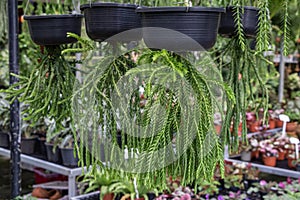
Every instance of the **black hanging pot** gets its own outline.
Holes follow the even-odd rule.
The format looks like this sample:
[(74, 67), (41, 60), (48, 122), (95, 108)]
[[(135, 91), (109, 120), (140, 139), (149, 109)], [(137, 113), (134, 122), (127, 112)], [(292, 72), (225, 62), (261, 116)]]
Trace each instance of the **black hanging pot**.
[(39, 45), (59, 45), (64, 44), (73, 43), (77, 41), (76, 39), (71, 37), (67, 37), (67, 32), (74, 33), (81, 36), (81, 27), (83, 15), (79, 14), (70, 14), (68, 15), (50, 15), (28, 16), (24, 16), (24, 19), (28, 21), (28, 24), (31, 37), (34, 42)]
[[(92, 40), (99, 41), (103, 41), (109, 38), (125, 31), (141, 28), (141, 19), (139, 15), (135, 11), (138, 5), (130, 4), (106, 3), (94, 3), (90, 4), (83, 4), (80, 8), (84, 13), (86, 29), (87, 34)], [(111, 40), (119, 42), (125, 42), (136, 41), (141, 39), (141, 35), (140, 30), (130, 32), (130, 34), (125, 34), (119, 37), (113, 37)]]
[(142, 15), (143, 38), (147, 46), (151, 48), (164, 49), (178, 51), (194, 50), (209, 49), (215, 45), (221, 13), (226, 12), (224, 8), (194, 7), (139, 7), (136, 11)]
[[(259, 14), (259, 9), (254, 7), (247, 6), (243, 7), (244, 11), (244, 12), (241, 16), (241, 20), (245, 36), (248, 37), (255, 37), (258, 25), (259, 19), (258, 20)], [(226, 12), (221, 14), (221, 20), (219, 28), (219, 34), (225, 37), (232, 37), (235, 35), (236, 31), (236, 27), (234, 18), (235, 8), (232, 6), (226, 8)], [(242, 13), (242, 9), (240, 9), (241, 11)]]

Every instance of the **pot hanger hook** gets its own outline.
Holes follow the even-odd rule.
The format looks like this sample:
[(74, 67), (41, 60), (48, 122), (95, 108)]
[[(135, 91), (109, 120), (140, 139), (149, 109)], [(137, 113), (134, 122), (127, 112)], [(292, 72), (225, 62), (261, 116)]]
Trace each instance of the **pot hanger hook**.
[(73, 14), (80, 14), (80, 0), (72, 0), (72, 2), (74, 9)]

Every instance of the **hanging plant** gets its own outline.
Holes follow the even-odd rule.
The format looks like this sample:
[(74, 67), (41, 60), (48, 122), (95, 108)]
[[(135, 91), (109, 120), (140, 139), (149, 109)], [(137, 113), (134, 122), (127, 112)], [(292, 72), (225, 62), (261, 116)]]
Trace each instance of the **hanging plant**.
[[(130, 59), (131, 52), (124, 55), (105, 57), (93, 67), (93, 71), (86, 76), (82, 85), (76, 86), (73, 97), (73, 113), (74, 125), (80, 136), (80, 141), (77, 147), (80, 151), (80, 163), (88, 165), (92, 164), (93, 168), (102, 168), (117, 177), (135, 177), (138, 181), (138, 185), (146, 185), (152, 188), (164, 188), (166, 184), (166, 178), (169, 176), (182, 178), (182, 184), (196, 183), (200, 176), (209, 179), (213, 176), (215, 168), (218, 164), (223, 172), (223, 144), (214, 129), (213, 117), (219, 103), (211, 86), (219, 86), (233, 103), (234, 98), (231, 89), (220, 81), (220, 76), (209, 78), (198, 70), (204, 70), (211, 66), (207, 60), (202, 60), (196, 68), (186, 58), (165, 50), (157, 51), (148, 50), (139, 53), (138, 65)], [(105, 154), (103, 160), (98, 159), (101, 152)], [(177, 84), (172, 86), (172, 80)], [(142, 73), (143, 78), (139, 77)]]
[(61, 125), (61, 122), (71, 116), (71, 107), (70, 99), (72, 95), (73, 86), (75, 81), (75, 72), (76, 70), (66, 58), (61, 53), (63, 46), (45, 46), (44, 53), (40, 55), (41, 57), (40, 63), (32, 70), (29, 76), (22, 76), (14, 74), (12, 75), (20, 79), (18, 83), (11, 85), (8, 90), (3, 91), (8, 94), (8, 98), (12, 101), (17, 98), (22, 102), (28, 106), (23, 112), (29, 115), (23, 120), (31, 120), (34, 125), (40, 118), (47, 117), (55, 120), (58, 130)]
[(224, 81), (228, 83), (233, 90), (236, 100), (236, 104), (228, 105), (228, 109), (226, 111), (226, 117), (222, 128), (226, 129), (222, 139), (225, 144), (229, 144), (232, 151), (236, 150), (239, 144), (239, 136), (238, 134), (239, 126), (242, 126), (242, 131), (241, 135), (244, 141), (246, 141), (246, 135), (247, 131), (246, 122), (246, 110), (249, 105), (249, 102), (254, 100), (252, 85), (254, 79), (257, 84), (257, 88), (260, 92), (260, 98), (258, 104), (257, 109), (263, 109), (264, 113), (264, 120), (268, 109), (268, 92), (260, 77), (258, 67), (270, 62), (260, 54), (257, 53), (249, 47), (250, 41), (247, 41), (246, 49), (242, 49), (238, 35), (230, 40), (227, 44), (217, 51), (221, 52), (220, 61), (220, 70), (224, 72)]
[(8, 19), (7, 4), (7, 0), (4, 0), (0, 2), (0, 49), (2, 49), (4, 47), (7, 42), (8, 30)]

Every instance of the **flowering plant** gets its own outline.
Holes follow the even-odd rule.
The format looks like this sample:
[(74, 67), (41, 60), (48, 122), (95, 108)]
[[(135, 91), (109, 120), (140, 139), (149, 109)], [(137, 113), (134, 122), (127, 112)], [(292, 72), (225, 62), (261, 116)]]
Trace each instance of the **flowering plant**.
[(271, 140), (262, 140), (264, 141), (260, 141), (259, 146), (259, 150), (264, 156), (269, 157), (275, 157), (273, 156), (277, 157), (278, 155), (278, 151), (273, 144), (273, 141)]

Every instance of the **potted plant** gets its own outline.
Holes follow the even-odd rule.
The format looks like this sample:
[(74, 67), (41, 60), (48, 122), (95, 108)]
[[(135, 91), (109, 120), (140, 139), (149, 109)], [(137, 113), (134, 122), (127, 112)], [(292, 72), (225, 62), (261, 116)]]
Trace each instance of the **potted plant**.
[(21, 130), (22, 130), (21, 147), (21, 152), (27, 154), (33, 154), (35, 153), (35, 149), (36, 145), (37, 137), (34, 133), (34, 131), (33, 127), (31, 127), (29, 123), (23, 122), (22, 125)]
[(274, 148), (273, 141), (271, 140), (265, 140), (260, 142), (260, 151), (263, 157), (263, 163), (268, 166), (272, 166), (272, 167), (276, 166), (276, 162), (278, 155), (278, 150)]
[[(7, 97), (12, 101), (17, 98), (25, 105), (23, 112), (28, 114), (23, 120), (30, 121), (33, 126), (42, 118), (47, 117), (55, 120), (57, 129), (60, 129), (64, 120), (71, 116), (71, 99), (74, 84), (76, 80), (75, 77), (76, 68), (71, 65), (72, 61), (66, 59), (65, 55), (62, 55), (62, 52), (65, 47), (61, 46), (52, 45), (41, 48), (41, 54), (39, 55), (41, 59), (39, 64), (33, 68), (29, 75), (13, 75), (21, 79), (17, 84), (12, 85), (7, 89), (1, 91), (7, 93)], [(18, 90), (14, 88), (18, 86)]]
[(10, 146), (10, 136), (9, 132), (10, 128), (10, 114), (9, 116), (10, 111), (10, 107), (9, 102), (4, 98), (6, 98), (4, 93), (0, 93), (0, 131), (0, 147), (9, 148)]
[(275, 147), (278, 151), (278, 155), (277, 160), (284, 160), (286, 157), (287, 152), (287, 148), (289, 148), (289, 139), (287, 138), (278, 138), (273, 142), (274, 146), (274, 149)]
[(46, 143), (45, 141), (47, 159), (48, 161), (60, 164), (62, 164), (62, 161), (60, 148), (58, 148), (59, 145), (64, 137), (65, 132), (61, 130), (57, 130), (56, 128), (56, 124), (54, 120), (49, 120), (49, 118), (45, 118), (45, 123), (48, 127), (46, 136)]
[(259, 143), (257, 139), (255, 138), (251, 138), (250, 141), (251, 148), (252, 152), (251, 154), (251, 158), (255, 158), (258, 159), (260, 154), (258, 153), (260, 153), (259, 150)]
[(224, 8), (210, 7), (189, 6), (190, 1), (186, 6), (159, 6), (158, 2), (154, 7), (141, 7), (137, 8), (137, 12), (141, 14), (142, 18), (143, 38), (146, 44), (149, 48), (160, 49), (165, 49), (173, 51), (197, 51), (213, 47), (216, 41), (221, 13), (225, 12)]
[[(191, 85), (196, 94), (206, 87), (197, 87), (198, 84), (202, 85), (208, 77), (204, 76), (184, 58), (176, 53), (165, 50), (155, 50), (147, 49), (139, 53), (138, 63), (146, 68), (138, 68), (136, 63), (134, 63), (129, 54), (106, 57), (96, 64), (91, 72), (87, 74), (81, 86), (73, 95), (73, 106), (81, 108), (74, 115), (74, 119), (77, 119), (76, 124), (80, 140), (80, 145), (85, 144), (87, 137), (93, 139), (87, 144), (99, 146), (99, 140), (95, 140), (94, 138), (99, 138), (99, 130), (108, 139), (104, 146), (104, 150), (112, 153), (107, 159), (111, 166), (120, 166), (116, 160), (124, 158), (124, 168), (134, 166), (134, 170), (146, 170), (150, 167), (154, 167), (156, 162), (154, 157), (150, 159), (147, 155), (154, 149), (159, 149), (162, 143), (157, 141), (168, 141), (176, 147), (178, 152), (183, 150), (178, 148), (182, 137), (186, 137), (192, 132), (186, 132), (176, 131), (176, 126), (172, 126), (180, 122), (178, 102), (183, 99), (177, 97), (181, 94), (168, 88), (162, 87), (165, 83), (157, 84), (149, 80), (140, 80), (121, 85), (119, 81), (129, 78), (130, 80), (143, 70), (148, 70), (155, 77), (157, 68), (147, 68), (146, 65), (151, 64), (158, 66), (167, 67), (160, 72), (167, 72), (166, 77), (162, 81), (170, 81), (167, 74), (173, 74), (179, 78), (179, 76), (189, 81), (186, 85)], [(209, 171), (213, 172), (216, 164), (223, 161), (223, 151), (218, 150), (220, 139), (215, 132), (213, 121), (213, 112), (201, 115), (207, 120), (197, 118), (202, 125), (197, 126), (202, 130), (198, 134), (207, 133), (208, 128), (213, 136), (216, 147), (211, 150), (215, 156), (209, 157), (216, 160), (200, 169), (197, 157), (198, 153), (183, 152), (182, 159), (186, 156), (190, 156), (195, 157), (196, 163), (192, 164), (204, 173)], [(161, 187), (165, 185), (165, 178), (166, 173), (174, 173), (173, 176), (182, 176), (186, 174), (183, 178), (183, 182), (190, 182), (197, 179), (198, 175), (194, 176), (186, 175), (192, 172), (185, 167), (180, 168), (184, 171), (168, 171), (183, 165), (184, 161), (180, 159), (172, 164), (174, 168), (169, 168), (172, 166), (167, 166), (158, 171), (160, 175), (156, 174), (154, 180), (152, 172), (136, 174), (139, 184), (146, 184), (142, 181), (147, 179), (147, 185), (152, 188)], [(161, 129), (166, 131), (158, 131), (154, 129), (147, 133), (147, 137), (133, 137), (138, 128), (134, 128), (137, 124), (142, 126), (144, 131), (151, 126), (150, 117), (155, 119), (157, 115), (150, 110), (161, 104), (163, 108), (171, 111), (169, 115), (171, 124), (166, 123), (167, 127)], [(128, 110), (124, 113), (114, 115), (116, 107), (112, 107), (111, 100), (129, 98), (121, 102), (128, 102)], [(140, 112), (141, 108), (140, 101), (133, 97), (136, 92), (143, 83), (146, 86), (144, 95), (147, 100), (143, 108), (143, 113)], [(118, 126), (121, 126), (121, 139), (125, 141), (125, 134), (131, 136), (127, 138), (127, 147), (120, 148), (114, 141), (119, 131)], [(228, 96), (230, 102), (232, 96), (230, 88), (224, 87), (220, 76), (217, 72), (218, 79), (214, 79), (213, 82), (217, 81), (219, 85)], [(96, 158), (96, 152), (90, 151), (90, 163), (94, 163), (95, 167), (103, 165)], [(199, 134), (190, 147), (193, 152), (199, 150), (199, 140), (202, 140)], [(119, 123), (118, 117), (122, 117), (127, 114), (130, 122), (126, 123), (126, 130)], [(90, 126), (91, 122), (101, 122), (100, 128), (96, 131)], [(208, 111), (204, 108), (212, 108), (211, 105), (207, 107), (202, 104), (211, 103), (211, 100), (205, 101), (198, 106), (204, 109), (201, 113)], [(97, 92), (93, 95), (97, 100), (82, 99), (82, 97), (90, 97), (90, 91)], [(128, 152), (129, 157), (131, 158), (131, 148), (134, 159), (125, 159), (124, 152)], [(162, 154), (158, 157), (163, 160), (171, 155)], [(205, 69), (209, 69), (207, 63), (201, 63)], [(122, 173), (116, 170), (116, 174), (123, 178)], [(79, 149), (79, 153), (85, 155), (84, 149)], [(97, 105), (90, 106), (88, 102), (96, 103)], [(198, 98), (205, 98), (207, 97), (199, 94)], [(210, 94), (210, 91), (203, 92), (202, 94)], [(114, 91), (119, 91), (119, 88), (122, 93), (114, 93)], [(129, 94), (125, 96), (115, 96), (115, 95)], [(218, 104), (213, 97), (214, 105)], [(166, 119), (159, 119), (160, 123)], [(89, 113), (95, 113), (96, 115), (89, 115)], [(134, 153), (137, 149), (140, 153)], [(148, 163), (147, 167), (142, 163)], [(188, 177), (192, 178), (189, 180), (185, 179)], [(199, 158), (201, 160), (207, 160), (203, 158)], [(81, 160), (85, 157), (80, 156)], [(140, 122), (140, 116), (143, 116)], [(87, 92), (86, 88), (90, 88)], [(129, 89), (130, 91), (122, 91)], [(221, 156), (219, 159), (217, 155)]]
[(245, 142), (247, 143), (243, 143), (240, 145), (241, 159), (241, 160), (246, 161), (250, 161), (251, 159), (252, 146), (250, 142)]
[(141, 18), (135, 11), (138, 6), (134, 4), (112, 3), (90, 3), (88, 4), (83, 4), (80, 8), (84, 13), (85, 22), (87, 35), (93, 40), (98, 41), (103, 41), (107, 39), (112, 42), (125, 42), (136, 41), (141, 39), (141, 33), (139, 29), (125, 36), (115, 38), (111, 37), (125, 31), (141, 28)]
[(286, 127), (286, 131), (288, 132), (295, 133), (296, 131), (297, 125), (300, 118), (300, 108), (297, 104), (295, 100), (291, 99), (293, 100), (288, 100), (285, 106), (285, 110), (284, 114), (285, 114), (290, 117), (290, 122), (287, 123)]
[(74, 134), (77, 134), (72, 131), (74, 131), (71, 126), (71, 120), (70, 122), (69, 120), (65, 122), (65, 127), (64, 129), (60, 131), (61, 142), (59, 145), (60, 153), (61, 151), (62, 164), (66, 166), (73, 167), (78, 166), (78, 162), (79, 160), (77, 151), (75, 148), (75, 143), (76, 143)]
[(296, 170), (299, 171), (300, 171), (300, 159), (299, 158), (297, 159), (292, 161), (292, 165), (295, 166)]
[[(32, 39), (36, 44), (45, 46), (46, 45), (59, 45), (73, 43), (77, 41), (76, 39), (71, 37), (67, 37), (67, 33), (70, 32), (80, 35), (83, 15), (79, 13), (74, 2), (72, 2), (75, 9), (72, 13), (69, 12), (70, 7), (69, 2), (65, 2), (58, 0), (56, 3), (52, 2), (48, 2), (43, 4), (39, 4), (36, 8), (30, 4), (26, 4), (26, 11), (35, 14), (33, 15), (26, 15), (21, 17), (26, 20), (28, 24), (28, 28)], [(71, 14), (61, 14), (63, 13), (69, 13)]]

